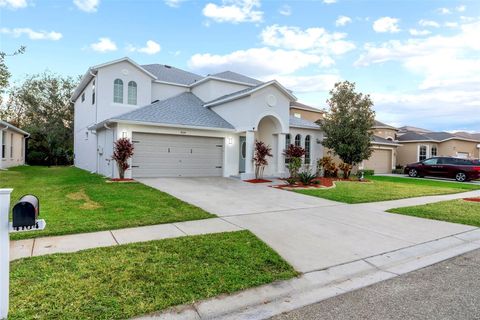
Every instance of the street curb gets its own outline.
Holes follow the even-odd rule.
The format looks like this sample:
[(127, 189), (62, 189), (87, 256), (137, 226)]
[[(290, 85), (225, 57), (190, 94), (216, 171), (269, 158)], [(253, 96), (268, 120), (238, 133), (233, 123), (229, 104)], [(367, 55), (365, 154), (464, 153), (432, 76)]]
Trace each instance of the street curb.
[(205, 320), (209, 319), (230, 320), (239, 320), (266, 319), (278, 314), (296, 309), (351, 291), (355, 290), (414, 271), (480, 248), (480, 227), (466, 232), (382, 254), (317, 271), (309, 272), (291, 280), (281, 281), (259, 287), (248, 289), (232, 295), (224, 295), (187, 305), (175, 307), (165, 311), (135, 318), (145, 320)]

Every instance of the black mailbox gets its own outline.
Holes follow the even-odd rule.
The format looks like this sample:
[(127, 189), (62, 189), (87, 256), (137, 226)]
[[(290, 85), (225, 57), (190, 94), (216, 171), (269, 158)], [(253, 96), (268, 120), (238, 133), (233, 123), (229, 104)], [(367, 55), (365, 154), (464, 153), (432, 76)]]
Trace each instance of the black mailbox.
[(39, 200), (36, 196), (32, 195), (26, 195), (21, 197), (19, 201), (14, 205), (13, 210), (13, 219), (12, 226), (15, 230), (24, 229), (38, 228), (38, 225), (36, 223), (39, 213)]

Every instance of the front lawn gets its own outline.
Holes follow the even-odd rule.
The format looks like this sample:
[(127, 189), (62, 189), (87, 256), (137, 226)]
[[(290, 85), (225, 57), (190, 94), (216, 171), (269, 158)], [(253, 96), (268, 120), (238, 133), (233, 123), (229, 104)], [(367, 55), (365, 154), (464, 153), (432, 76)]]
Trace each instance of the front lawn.
[(18, 239), (106, 230), (208, 218), (213, 216), (199, 208), (186, 203), (170, 195), (139, 183), (106, 183), (104, 177), (72, 167), (34, 167), (22, 166), (0, 172), (0, 188), (14, 188), (12, 195), (12, 207), (23, 194), (31, 193), (39, 197), (40, 203), (40, 217), (46, 220), (47, 226), (44, 231), (37, 232), (15, 233), (10, 235), (11, 239)]
[(424, 218), (444, 221), (475, 226), (480, 227), (480, 202), (471, 202), (460, 199), (456, 200), (446, 201), (423, 205), (390, 209), (388, 212), (396, 213)]
[(355, 182), (335, 181), (336, 187), (331, 189), (314, 189), (294, 190), (295, 192), (341, 202), (350, 203), (361, 203), (400, 199), (423, 196), (447, 194), (457, 193), (472, 190), (480, 189), (480, 185), (465, 184), (454, 182), (450, 182), (403, 178), (399, 177), (375, 176), (367, 177), (370, 182)]
[(248, 231), (236, 232), (187, 237), (94, 249), (68, 254), (58, 254), (22, 259), (11, 263), (11, 291), (10, 319), (124, 319), (164, 309), (175, 305), (192, 303), (207, 298), (293, 277), (298, 274), (280, 256)]

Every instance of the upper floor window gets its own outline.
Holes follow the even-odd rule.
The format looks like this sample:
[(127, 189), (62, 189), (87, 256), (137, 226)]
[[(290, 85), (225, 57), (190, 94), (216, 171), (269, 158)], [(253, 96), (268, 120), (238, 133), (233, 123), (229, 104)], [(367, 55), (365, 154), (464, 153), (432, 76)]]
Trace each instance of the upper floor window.
[(92, 87), (92, 104), (95, 104), (95, 80), (93, 80)]
[(135, 81), (130, 81), (128, 84), (128, 104), (136, 105), (137, 103), (137, 85)]
[(437, 147), (435, 146), (434, 145), (431, 149), (431, 155), (432, 157), (437, 156)]
[(120, 79), (115, 79), (114, 82), (114, 87), (113, 102), (116, 103), (123, 103), (123, 81)]
[(305, 152), (304, 163), (306, 164), (310, 164), (311, 157), (310, 156), (310, 148), (311, 150), (310, 139), (311, 141), (310, 135), (307, 135), (305, 138)]
[(301, 144), (301, 135), (299, 134), (298, 133), (295, 137), (295, 146), (299, 146), (300, 148)]
[(427, 157), (427, 146), (422, 145), (421, 147), (420, 145), (419, 152), (419, 161), (422, 161), (426, 159)]

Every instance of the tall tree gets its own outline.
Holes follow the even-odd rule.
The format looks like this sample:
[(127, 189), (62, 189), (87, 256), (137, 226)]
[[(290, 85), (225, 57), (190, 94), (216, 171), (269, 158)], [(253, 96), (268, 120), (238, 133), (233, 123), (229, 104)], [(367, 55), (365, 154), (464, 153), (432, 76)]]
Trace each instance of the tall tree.
[[(330, 92), (330, 97), (327, 101), (331, 111), (325, 117), (321, 124), (326, 137), (323, 142), (324, 146), (333, 150), (336, 155), (346, 164), (353, 166), (370, 157), (372, 152), (371, 145), (372, 134), (371, 130), (374, 125), (375, 113), (372, 108), (373, 103), (369, 95), (355, 92), (355, 84), (348, 81), (337, 82), (334, 87)], [(346, 175), (348, 178), (349, 172)]]
[(0, 105), (2, 105), (3, 101), (3, 95), (8, 87), (9, 85), (9, 79), (11, 75), (6, 64), (5, 60), (7, 56), (13, 56), (24, 53), (26, 48), (25, 46), (21, 46), (20, 48), (12, 53), (8, 54), (6, 52), (0, 51)]
[(27, 162), (33, 164), (59, 165), (71, 163), (73, 154), (73, 104), (70, 100), (71, 94), (77, 84), (77, 80), (70, 77), (64, 77), (47, 72), (31, 76), (24, 80), (24, 82), (11, 88), (6, 107), (11, 121), (18, 125), (31, 134), (28, 150)]

